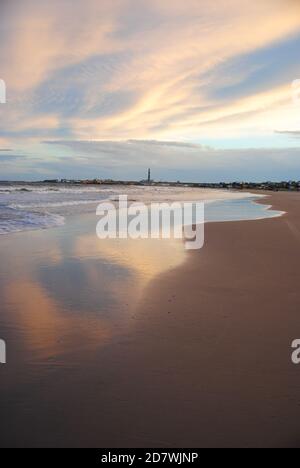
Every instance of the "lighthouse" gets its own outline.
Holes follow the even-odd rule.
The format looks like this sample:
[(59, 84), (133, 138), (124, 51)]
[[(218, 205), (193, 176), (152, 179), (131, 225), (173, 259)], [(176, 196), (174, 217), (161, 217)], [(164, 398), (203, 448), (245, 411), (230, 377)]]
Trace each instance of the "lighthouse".
[(148, 175), (147, 182), (150, 183), (151, 181), (151, 171), (149, 167), (148, 171)]

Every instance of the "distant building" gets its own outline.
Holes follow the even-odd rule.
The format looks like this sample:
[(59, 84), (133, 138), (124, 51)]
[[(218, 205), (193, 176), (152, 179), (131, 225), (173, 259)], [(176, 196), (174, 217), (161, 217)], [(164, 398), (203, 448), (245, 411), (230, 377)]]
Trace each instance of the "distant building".
[(150, 185), (154, 182), (153, 181), (151, 178), (151, 169), (149, 168), (148, 170), (147, 179), (143, 180), (140, 181), (140, 184), (145, 185)]

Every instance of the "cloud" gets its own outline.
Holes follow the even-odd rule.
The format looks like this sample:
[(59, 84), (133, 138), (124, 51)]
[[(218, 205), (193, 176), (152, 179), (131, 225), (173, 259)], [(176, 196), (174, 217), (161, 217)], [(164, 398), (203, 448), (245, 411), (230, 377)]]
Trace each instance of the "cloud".
[[(254, 98), (261, 89), (262, 75), (265, 75), (265, 92), (268, 86), (274, 86), (273, 74), (276, 65), (276, 88), (286, 80), (286, 70), (298, 63), (291, 51), (298, 51), (299, 41), (294, 35), (299, 30), (300, 22), (292, 5), (287, 9), (283, 0), (263, 0), (258, 6), (247, 0), (242, 8), (237, 0), (218, 0), (217, 9), (211, 4), (189, 0), (185, 3), (166, 0), (164, 7), (157, 1), (138, 0), (94, 1), (39, 2), (35, 0), (24, 0), (6, 7), (4, 26), (0, 27), (1, 46), (0, 55), (3, 72), (10, 91), (10, 101), (6, 113), (7, 128), (19, 129), (18, 121), (24, 116), (33, 131), (29, 133), (33, 138), (37, 117), (46, 116), (56, 120), (57, 127), (70, 127), (77, 138), (147, 138), (191, 134), (201, 130), (206, 121), (219, 121), (219, 114), (224, 112), (224, 96), (229, 95), (228, 107), (237, 106), (246, 98)], [(277, 60), (270, 67), (270, 59), (275, 51)], [(35, 137), (41, 137), (38, 128)], [(283, 39), (286, 46), (278, 44)], [(45, 121), (44, 129), (50, 128)], [(257, 105), (253, 109), (260, 111)]]
[(108, 144), (119, 145), (136, 145), (140, 147), (145, 145), (146, 146), (153, 146), (151, 147), (159, 146), (163, 147), (165, 146), (169, 147), (201, 149), (203, 146), (199, 144), (185, 142), (175, 141), (146, 140), (138, 140), (130, 139), (132, 140), (122, 141), (81, 141), (77, 140), (73, 141), (59, 140), (55, 141), (44, 141), (45, 144), (63, 145), (71, 147), (74, 146), (77, 148), (81, 145), (86, 148), (95, 146), (97, 148), (102, 145), (105, 146)]
[(256, 148), (234, 149), (219, 149), (209, 148), (204, 145), (175, 145), (164, 142), (138, 141), (133, 142), (125, 141), (103, 141), (99, 142), (71, 141), (62, 140), (41, 145), (26, 154), (13, 154), (17, 159), (9, 158), (6, 154), (5, 161), (1, 161), (1, 179), (15, 179), (42, 180), (46, 178), (110, 178), (128, 180), (140, 180), (146, 177), (148, 167), (151, 167), (153, 177), (157, 180), (177, 180), (197, 182), (206, 182), (241, 180), (272, 180), (295, 179), (295, 174), (300, 173), (300, 150), (296, 148), (270, 148), (260, 149)]
[[(260, 149), (254, 148), (230, 150), (214, 149), (199, 145), (169, 145), (164, 142), (138, 141), (133, 142), (125, 141), (116, 142), (112, 141), (91, 142), (77, 141), (57, 141), (45, 146), (50, 146), (52, 154), (60, 155), (50, 164), (45, 162), (45, 167), (50, 167), (58, 178), (64, 173), (68, 177), (92, 177), (138, 180), (144, 178), (148, 167), (152, 167), (152, 173), (156, 180), (171, 180), (210, 181), (251, 179), (260, 180), (276, 178), (281, 179), (280, 172), (292, 179), (300, 169), (299, 151), (297, 148), (280, 149), (272, 148)], [(68, 155), (64, 157), (64, 148)]]
[[(264, 0), (260, 2), (232, 0), (218, 0), (214, 2), (201, 2), (197, 0), (113, 0), (72, 0), (45, 2), (37, 0), (1, 3), (0, 46), (1, 76), (7, 83), (7, 104), (0, 107), (0, 145), (24, 148), (46, 140), (59, 141), (65, 158), (70, 157), (72, 151), (88, 150), (89, 156), (96, 151), (90, 140), (104, 140), (101, 148), (102, 162), (108, 168), (118, 164), (120, 152), (124, 159), (131, 144), (131, 155), (140, 152), (150, 156), (149, 151), (162, 167), (171, 164), (170, 157), (181, 159), (177, 150), (207, 152), (207, 159), (217, 156), (197, 143), (204, 140), (246, 139), (250, 146), (256, 139), (266, 136), (277, 141), (274, 129), (294, 130), (300, 109), (292, 101), (291, 82), (300, 77), (300, 66), (297, 58), (300, 44), (300, 11), (299, 2), (280, 0)], [(50, 152), (43, 152), (44, 166), (55, 172), (57, 158)], [(125, 144), (113, 145), (125, 139)], [(195, 165), (197, 160), (186, 159)], [(17, 173), (22, 168), (18, 162)]]
[(202, 145), (184, 142), (176, 141), (169, 141), (149, 140), (128, 140), (129, 145), (130, 144), (145, 145), (156, 146), (154, 145), (160, 146), (164, 146), (182, 148), (189, 148), (200, 149)]
[(291, 131), (286, 130), (278, 131), (277, 129), (276, 133), (285, 135), (293, 137), (300, 137), (300, 130), (294, 130), (296, 131), (291, 130)]
[[(5, 161), (10, 162), (22, 159), (22, 156), (18, 155), (1, 154), (0, 155), (0, 162), (3, 163)], [(2, 169), (3, 171), (3, 166)]]

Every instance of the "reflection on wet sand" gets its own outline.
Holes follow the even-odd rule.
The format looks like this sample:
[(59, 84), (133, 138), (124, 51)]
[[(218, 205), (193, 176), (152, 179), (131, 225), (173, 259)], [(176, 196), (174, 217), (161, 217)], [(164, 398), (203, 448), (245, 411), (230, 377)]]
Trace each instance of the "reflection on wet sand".
[(7, 323), (19, 332), (18, 336), (31, 360), (54, 359), (73, 359), (72, 354), (98, 348), (129, 329), (133, 323), (136, 306), (147, 283), (157, 274), (180, 263), (185, 255), (181, 241), (144, 240), (99, 240), (94, 233), (95, 221), (94, 217), (86, 217), (87, 222), (78, 230), (78, 219), (61, 228), (42, 232), (17, 234), (3, 239), (1, 247), (0, 290), (3, 313), (1, 320), (5, 329)]
[(29, 348), (32, 354), (31, 358), (46, 359), (67, 354), (75, 347), (82, 348), (99, 345), (109, 339), (113, 332), (112, 325), (108, 319), (102, 318), (92, 323), (84, 316), (82, 316), (78, 313), (71, 315), (66, 314), (60, 303), (51, 298), (43, 287), (39, 284), (29, 280), (24, 282), (12, 283), (5, 288), (4, 302), (9, 303), (11, 309), (14, 313), (14, 320), (23, 331), (25, 342), (25, 346)]
[[(1, 305), (0, 324), (0, 336), (7, 342), (8, 364), (0, 367), (0, 446), (69, 446), (93, 443), (97, 445), (104, 436), (112, 407), (122, 402), (121, 388), (125, 383), (122, 376), (127, 367), (113, 351), (122, 348), (121, 357), (130, 348), (138, 318), (136, 306), (146, 285), (158, 273), (175, 266), (186, 257), (181, 241), (172, 242), (155, 240), (133, 241), (99, 240), (95, 234), (96, 219), (92, 216), (73, 218), (61, 228), (3, 236), (0, 240), (0, 301)], [(118, 422), (112, 423), (118, 432)]]
[(167, 240), (151, 239), (144, 240), (140, 239), (136, 240), (129, 239), (123, 240), (119, 239), (95, 240), (95, 236), (91, 235), (86, 235), (78, 238), (74, 249), (75, 253), (78, 258), (102, 258), (104, 261), (124, 267), (136, 274), (143, 283), (148, 281), (158, 274), (169, 269), (177, 266), (184, 260), (184, 253), (181, 241), (168, 239)]

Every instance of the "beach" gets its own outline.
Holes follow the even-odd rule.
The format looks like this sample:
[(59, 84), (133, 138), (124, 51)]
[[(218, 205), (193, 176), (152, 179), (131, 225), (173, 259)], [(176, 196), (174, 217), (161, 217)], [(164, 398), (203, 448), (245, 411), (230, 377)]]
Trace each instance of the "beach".
[[(140, 385), (137, 395), (142, 395), (144, 390), (155, 401), (154, 410), (147, 405), (142, 411), (144, 434), (155, 434), (161, 445), (192, 447), (299, 447), (300, 413), (299, 399), (300, 381), (300, 368), (291, 362), (291, 342), (300, 336), (299, 249), (300, 235), (299, 194), (275, 193), (261, 203), (270, 202), (274, 208), (288, 212), (282, 218), (257, 221), (213, 224), (206, 225), (206, 241), (203, 249), (189, 254), (188, 260), (175, 271), (165, 274), (151, 285), (141, 306), (140, 322), (137, 328), (142, 336), (138, 352), (133, 359), (133, 374), (138, 368)], [(142, 396), (140, 401), (142, 409), (146, 402)], [(128, 381), (135, 380), (132, 374)]]
[[(267, 196), (258, 203), (272, 205), (273, 209), (287, 212), (281, 217), (247, 221), (208, 223), (205, 228), (205, 245), (201, 250), (181, 253), (178, 243), (158, 252), (152, 264), (141, 252), (135, 257), (136, 273), (128, 272), (131, 256), (115, 269), (114, 262), (105, 262), (105, 277), (98, 283), (104, 269), (98, 270), (94, 245), (89, 232), (83, 233), (81, 224), (75, 225), (76, 245), (67, 242), (64, 229), (14, 234), (14, 241), (7, 237), (2, 242), (2, 252), (8, 251), (5, 273), (1, 274), (1, 296), (2, 302), (1, 335), (8, 343), (8, 364), (0, 367), (1, 378), (0, 401), (0, 445), (12, 447), (193, 447), (294, 447), (300, 445), (300, 368), (291, 362), (291, 342), (300, 336), (299, 250), (300, 234), (300, 194), (278, 192)], [(98, 311), (100, 300), (104, 311), (99, 318)], [(24, 252), (33, 251), (30, 263)], [(47, 251), (40, 265), (37, 259)], [(166, 269), (154, 267), (165, 262)], [(66, 261), (62, 261), (62, 245)], [(119, 286), (114, 282), (117, 274)]]
[(300, 1), (178, 0), (87, 0), (42, 2), (37, 0), (0, 1), (0, 448), (96, 448), (98, 463), (199, 462), (201, 448), (300, 448), (300, 101)]

